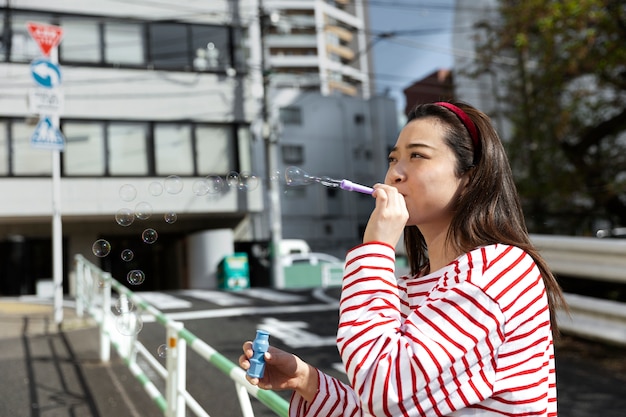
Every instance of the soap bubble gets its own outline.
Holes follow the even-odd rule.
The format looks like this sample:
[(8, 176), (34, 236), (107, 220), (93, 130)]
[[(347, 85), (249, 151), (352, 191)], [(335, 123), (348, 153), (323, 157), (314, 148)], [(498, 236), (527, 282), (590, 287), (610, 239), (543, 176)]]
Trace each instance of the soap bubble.
[(134, 285), (138, 285), (142, 284), (145, 280), (145, 275), (143, 271), (139, 270), (132, 270), (128, 272), (127, 276), (127, 280), (129, 284)]
[(164, 219), (166, 223), (171, 224), (175, 223), (177, 219), (177, 214), (174, 212), (169, 212), (164, 214)]
[(149, 192), (152, 196), (159, 196), (162, 194), (163, 190), (163, 186), (160, 182), (156, 181), (154, 181), (150, 183), (148, 188)]
[(282, 179), (282, 175), (280, 171), (279, 170), (275, 170), (270, 176), (270, 181), (279, 181)]
[(237, 188), (239, 187), (240, 179), (240, 174), (234, 171), (230, 171), (232, 172), (229, 172), (226, 178), (226, 182), (229, 188)]
[(158, 238), (158, 234), (156, 230), (151, 228), (147, 228), (149, 229), (145, 229), (142, 233), (142, 239), (145, 243), (152, 244), (156, 242)]
[(115, 321), (116, 328), (120, 334), (127, 336), (131, 336), (136, 335), (142, 330), (143, 326), (143, 322), (141, 316), (136, 312), (130, 312), (119, 315), (116, 319), (116, 323)]
[(167, 345), (163, 344), (161, 344), (157, 349), (157, 353), (158, 357), (162, 358), (166, 358), (167, 356), (167, 352), (168, 350)]
[(122, 226), (127, 227), (131, 225), (134, 221), (135, 219), (135, 215), (133, 211), (127, 208), (121, 208), (116, 212), (115, 217), (117, 223)]
[(168, 193), (173, 194), (177, 194), (181, 192), (183, 188), (183, 182), (180, 177), (179, 177), (175, 175), (169, 175), (165, 180), (165, 189)]
[(139, 203), (135, 206), (135, 215), (138, 219), (145, 220), (149, 218), (152, 214), (152, 207), (149, 203), (144, 201)]
[(200, 179), (202, 180), (196, 180), (192, 185), (192, 189), (193, 193), (197, 196), (201, 196), (206, 195), (209, 191), (209, 185), (205, 179)]
[(249, 173), (241, 173), (240, 178), (239, 185), (238, 189), (245, 191), (250, 191), (254, 190), (258, 187), (259, 181), (258, 177)]
[(129, 184), (125, 184), (120, 187), (119, 194), (120, 198), (124, 201), (128, 202), (132, 201), (136, 198), (137, 192), (136, 188), (133, 185)]
[(216, 176), (215, 175), (211, 176), (207, 176), (205, 179), (208, 188), (207, 189), (209, 194), (216, 194), (221, 192), (224, 188), (225, 184), (224, 185), (224, 181), (220, 176)]
[(92, 252), (98, 257), (105, 257), (110, 253), (111, 249), (111, 245), (107, 240), (103, 239), (98, 239), (93, 243), (92, 248)]
[(136, 310), (134, 303), (130, 300), (126, 294), (120, 294), (120, 295), (113, 306), (114, 311), (116, 315), (126, 314), (127, 313), (132, 312)]
[(127, 262), (131, 261), (134, 257), (134, 254), (132, 250), (128, 249), (124, 249), (121, 253), (121, 259)]

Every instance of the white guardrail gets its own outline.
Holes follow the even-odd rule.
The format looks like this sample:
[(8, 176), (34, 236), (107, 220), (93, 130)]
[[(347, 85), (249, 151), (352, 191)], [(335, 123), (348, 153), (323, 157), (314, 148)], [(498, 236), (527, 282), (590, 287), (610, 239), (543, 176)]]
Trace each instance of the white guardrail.
[[(531, 239), (555, 274), (576, 278), (583, 278), (608, 282), (626, 283), (626, 239), (602, 239), (587, 237), (555, 236), (543, 235), (531, 235)], [(557, 317), (559, 326), (564, 333), (568, 333), (615, 344), (626, 345), (626, 303), (601, 299), (575, 294), (564, 294), (570, 310), (570, 315), (560, 311)]]
[[(183, 323), (172, 320), (112, 278), (111, 274), (103, 271), (80, 255), (75, 255), (76, 281), (76, 310), (79, 317), (86, 313), (98, 323), (100, 331), (100, 359), (104, 362), (110, 361), (110, 349), (112, 345), (151, 398), (166, 417), (185, 417), (187, 407), (195, 416), (208, 417), (210, 416), (186, 389), (186, 348), (190, 348), (229, 377), (235, 384), (243, 417), (254, 417), (250, 396), (253, 396), (279, 416), (288, 417), (288, 402), (273, 392), (260, 389), (248, 383), (243, 370), (183, 327)], [(137, 338), (142, 323), (140, 316), (148, 314), (166, 329), (166, 365), (165, 368)], [(165, 380), (165, 393), (162, 393), (137, 364), (137, 354)], [(121, 299), (119, 315), (113, 313), (111, 299), (111, 291), (116, 291)]]

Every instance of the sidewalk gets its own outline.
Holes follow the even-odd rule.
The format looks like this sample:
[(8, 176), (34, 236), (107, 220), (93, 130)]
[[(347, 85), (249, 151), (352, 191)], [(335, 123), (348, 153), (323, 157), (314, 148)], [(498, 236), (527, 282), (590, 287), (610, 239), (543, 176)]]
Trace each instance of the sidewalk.
[(99, 335), (94, 321), (77, 317), (73, 308), (64, 308), (64, 320), (60, 329), (54, 322), (53, 308), (50, 300), (0, 298), (0, 389), (2, 400), (0, 404), (0, 416), (25, 417), (155, 417), (163, 415), (113, 350), (110, 363), (101, 363), (99, 357)]

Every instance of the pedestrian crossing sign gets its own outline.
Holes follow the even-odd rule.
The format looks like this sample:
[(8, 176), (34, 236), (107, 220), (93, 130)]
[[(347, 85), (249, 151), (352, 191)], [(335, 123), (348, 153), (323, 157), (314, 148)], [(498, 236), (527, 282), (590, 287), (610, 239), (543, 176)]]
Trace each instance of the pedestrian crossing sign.
[(55, 127), (49, 117), (43, 117), (36, 127), (31, 139), (31, 146), (35, 148), (55, 150), (64, 151), (65, 139), (59, 128)]

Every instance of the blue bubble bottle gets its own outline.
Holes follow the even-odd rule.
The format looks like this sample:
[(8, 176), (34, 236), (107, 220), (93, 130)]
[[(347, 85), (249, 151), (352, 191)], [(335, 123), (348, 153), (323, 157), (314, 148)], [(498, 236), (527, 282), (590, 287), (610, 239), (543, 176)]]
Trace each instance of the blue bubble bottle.
[(247, 372), (247, 375), (253, 378), (262, 378), (264, 374), (265, 362), (264, 355), (269, 348), (269, 332), (262, 330), (256, 330), (256, 336), (253, 342), (253, 355), (250, 359), (250, 367)]

